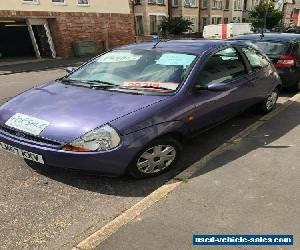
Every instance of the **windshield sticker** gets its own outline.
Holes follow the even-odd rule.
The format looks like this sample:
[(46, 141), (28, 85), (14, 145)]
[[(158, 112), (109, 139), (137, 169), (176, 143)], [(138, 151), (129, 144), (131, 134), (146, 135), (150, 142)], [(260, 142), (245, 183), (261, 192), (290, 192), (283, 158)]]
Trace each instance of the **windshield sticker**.
[(128, 82), (124, 82), (122, 86), (122, 87), (135, 88), (150, 88), (157, 89), (161, 88), (166, 90), (169, 91), (169, 90), (171, 91), (176, 90), (179, 84), (180, 83), (168, 82), (149, 82), (135, 81), (132, 81)]
[(135, 61), (139, 60), (141, 57), (141, 55), (136, 55), (129, 52), (121, 52), (117, 51), (119, 52), (112, 52), (105, 54), (99, 58), (98, 57), (97, 62), (106, 62), (104, 63), (111, 62), (120, 62)]
[(193, 62), (196, 57), (196, 56), (193, 55), (183, 54), (169, 53), (165, 53), (167, 54), (163, 54), (156, 62), (156, 64), (163, 65), (187, 66), (188, 66)]

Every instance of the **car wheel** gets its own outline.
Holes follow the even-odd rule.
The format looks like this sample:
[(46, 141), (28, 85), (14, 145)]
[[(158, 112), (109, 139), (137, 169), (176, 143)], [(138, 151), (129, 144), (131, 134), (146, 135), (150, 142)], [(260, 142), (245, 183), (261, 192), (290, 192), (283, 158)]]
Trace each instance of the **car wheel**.
[(259, 111), (264, 114), (271, 112), (275, 107), (279, 96), (279, 92), (278, 88), (275, 88), (272, 92), (261, 104), (259, 108)]
[(180, 151), (181, 151), (181, 147), (180, 143), (176, 140), (170, 137), (163, 137), (153, 141), (149, 144), (142, 150), (140, 152), (135, 159), (132, 164), (128, 167), (128, 174), (135, 178), (144, 178), (159, 175), (173, 167), (176, 163), (179, 157)]

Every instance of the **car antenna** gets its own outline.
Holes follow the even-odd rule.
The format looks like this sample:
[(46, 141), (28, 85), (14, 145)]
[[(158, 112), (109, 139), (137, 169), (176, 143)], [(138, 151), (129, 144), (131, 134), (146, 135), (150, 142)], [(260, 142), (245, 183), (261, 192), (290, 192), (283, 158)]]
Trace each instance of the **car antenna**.
[(162, 40), (161, 39), (159, 40), (153, 45), (152, 49), (155, 49), (156, 47)]
[(159, 41), (158, 41), (153, 45), (152, 49), (155, 49), (160, 42), (167, 42), (171, 40), (172, 39), (159, 39)]

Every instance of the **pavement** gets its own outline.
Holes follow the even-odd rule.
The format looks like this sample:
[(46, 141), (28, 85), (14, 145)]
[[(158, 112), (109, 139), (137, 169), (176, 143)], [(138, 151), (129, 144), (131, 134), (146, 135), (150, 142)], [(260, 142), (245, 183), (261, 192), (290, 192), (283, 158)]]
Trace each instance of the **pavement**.
[[(173, 170), (159, 177), (142, 180), (134, 180), (128, 177), (116, 178), (107, 178), (79, 171), (70, 171), (53, 168), (37, 168), (26, 164), (22, 159), (0, 150), (0, 249), (70, 249), (137, 203), (162, 186), (179, 173), (200, 160), (235, 135), (260, 119), (260, 115), (248, 111), (203, 134), (199, 137), (187, 143), (181, 159)], [(224, 164), (231, 163), (229, 158), (227, 163), (219, 159), (215, 170), (208, 170), (194, 177), (180, 187), (166, 199), (158, 203), (168, 201), (178, 192), (182, 192), (176, 206), (181, 207), (185, 213), (177, 214), (173, 207), (169, 209), (170, 214), (164, 218), (174, 219), (174, 224), (169, 227), (167, 223), (162, 229), (166, 232), (156, 230), (156, 235), (161, 235), (160, 239), (156, 239), (158, 246), (164, 241), (164, 237), (170, 233), (176, 231), (176, 236), (186, 231), (187, 238), (182, 234), (183, 243), (187, 243), (182, 249), (188, 248), (190, 244), (192, 225), (189, 221), (192, 215), (187, 213), (194, 205), (196, 210), (195, 215), (201, 214), (201, 221), (194, 231), (198, 233), (202, 230), (201, 226), (209, 225), (210, 220), (217, 221), (221, 214), (222, 205), (219, 209), (217, 205), (228, 204), (223, 200), (225, 196), (220, 192), (226, 184), (227, 189), (235, 189), (240, 177), (239, 170), (240, 166), (221, 168)], [(17, 94), (31, 87), (62, 76), (66, 74), (63, 68), (55, 67), (54, 69), (38, 70), (4, 75), (0, 75), (0, 103)], [(296, 127), (299, 117), (298, 112), (293, 121), (281, 123), (283, 127), (280, 131), (282, 136), (292, 131), (292, 126)], [(118, 237), (125, 230), (130, 230), (131, 223), (105, 242), (100, 248), (105, 249), (114, 249), (114, 237)], [(229, 174), (216, 178), (217, 182), (210, 182), (211, 175), (230, 168), (234, 175), (226, 179)], [(125, 242), (129, 249), (140, 248), (139, 240), (134, 241), (138, 234), (129, 237)], [(193, 182), (197, 182), (198, 177), (200, 182), (205, 182), (204, 186), (200, 184), (191, 191), (187, 189)], [(281, 96), (279, 102), (280, 107), (292, 94), (286, 93)], [(283, 185), (294, 185), (293, 193), (297, 194), (297, 185), (291, 180), (288, 184), (284, 179)], [(262, 186), (253, 184), (253, 192), (261, 192)], [(182, 218), (182, 226), (175, 225), (176, 217)], [(149, 230), (146, 219), (142, 216), (135, 221), (145, 220), (145, 230)], [(234, 199), (236, 194), (233, 190), (231, 195), (227, 190), (228, 199)], [(293, 223), (288, 220), (280, 222), (286, 227)], [(204, 215), (208, 216), (208, 209), (212, 209), (209, 220), (204, 220)], [(146, 211), (145, 215), (160, 207), (156, 206)], [(236, 155), (236, 160), (245, 157), (242, 153)], [(213, 193), (209, 190), (209, 185), (216, 186)], [(242, 212), (241, 207), (237, 217), (241, 218)], [(264, 182), (268, 184), (269, 180), (257, 179)], [(202, 198), (201, 202), (197, 201), (197, 195)], [(265, 192), (274, 192), (269, 187)], [(296, 169), (293, 177), (297, 178)], [(291, 214), (294, 222), (296, 217)], [(153, 213), (158, 215), (159, 211)], [(292, 151), (295, 147), (290, 147)], [(278, 179), (273, 178), (279, 183)], [(265, 137), (269, 139), (274, 137)], [(173, 226), (177, 228), (177, 232)]]
[(24, 72), (40, 71), (44, 70), (70, 66), (78, 66), (84, 62), (85, 62), (92, 58), (92, 56), (86, 56), (84, 57), (74, 57), (68, 58), (46, 59), (26, 60), (22, 60), (19, 62), (12, 61), (3, 62), (2, 63), (0, 59), (0, 75), (6, 75)]
[[(274, 117), (229, 150), (214, 158), (192, 176), (186, 183), (181, 185), (166, 198), (157, 203), (139, 216), (133, 221), (122, 228), (101, 244), (97, 249), (114, 250), (155, 249), (176, 250), (200, 248), (201, 249), (241, 249), (245, 250), (260, 249), (300, 249), (300, 225), (299, 221), (300, 205), (300, 99)], [(294, 234), (295, 246), (266, 247), (232, 246), (228, 247), (220, 246), (209, 247), (205, 246), (197, 247), (192, 247), (192, 234)]]

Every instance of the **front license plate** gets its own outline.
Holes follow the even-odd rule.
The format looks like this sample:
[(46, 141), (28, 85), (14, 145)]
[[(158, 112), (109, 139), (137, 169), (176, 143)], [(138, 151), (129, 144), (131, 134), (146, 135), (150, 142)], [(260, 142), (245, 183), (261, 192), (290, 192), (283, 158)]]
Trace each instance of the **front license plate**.
[(19, 149), (15, 147), (9, 145), (2, 142), (0, 142), (0, 148), (6, 151), (16, 155), (22, 158), (26, 159), (43, 164), (44, 164), (44, 161), (42, 155), (39, 155), (34, 153)]
[(14, 115), (4, 124), (6, 125), (13, 128), (29, 133), (29, 134), (38, 135), (49, 125), (49, 122), (30, 116), (18, 113)]

